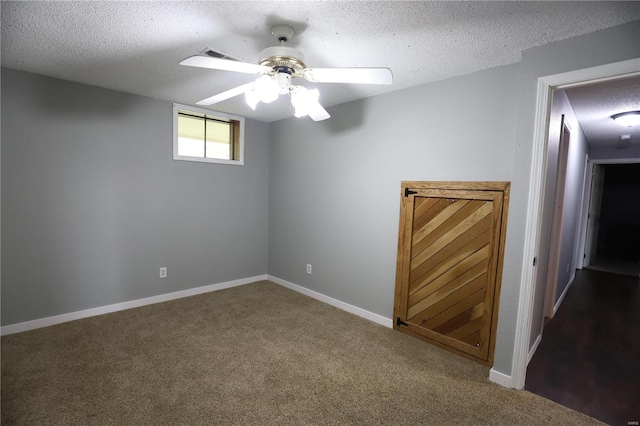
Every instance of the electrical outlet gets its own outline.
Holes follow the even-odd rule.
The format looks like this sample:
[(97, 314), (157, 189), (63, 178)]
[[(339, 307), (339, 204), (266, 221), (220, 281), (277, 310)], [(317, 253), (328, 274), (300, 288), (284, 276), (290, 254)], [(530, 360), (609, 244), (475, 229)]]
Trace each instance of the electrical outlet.
[(570, 264), (567, 264), (566, 271), (569, 272), (570, 266)]
[(159, 270), (159, 277), (162, 278), (166, 278), (167, 276), (167, 267), (161, 267)]
[(312, 266), (311, 264), (307, 264), (306, 273), (310, 275), (311, 273), (312, 275)]

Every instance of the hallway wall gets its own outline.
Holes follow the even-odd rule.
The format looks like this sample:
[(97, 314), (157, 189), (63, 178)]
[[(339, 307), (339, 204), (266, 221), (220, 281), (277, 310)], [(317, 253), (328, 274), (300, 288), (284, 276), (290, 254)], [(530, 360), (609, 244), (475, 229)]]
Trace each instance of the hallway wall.
[(543, 218), (541, 228), (538, 257), (538, 273), (536, 283), (533, 324), (530, 337), (530, 347), (542, 332), (542, 323), (544, 312), (545, 294), (547, 283), (552, 279), (548, 275), (550, 248), (552, 240), (552, 230), (554, 210), (554, 203), (561, 131), (562, 115), (565, 114), (565, 121), (571, 132), (569, 143), (565, 189), (558, 268), (555, 278), (557, 284), (554, 305), (573, 279), (576, 267), (577, 236), (579, 232), (586, 163), (588, 147), (586, 139), (564, 90), (556, 90), (553, 95), (550, 119), (547, 158), (543, 204)]

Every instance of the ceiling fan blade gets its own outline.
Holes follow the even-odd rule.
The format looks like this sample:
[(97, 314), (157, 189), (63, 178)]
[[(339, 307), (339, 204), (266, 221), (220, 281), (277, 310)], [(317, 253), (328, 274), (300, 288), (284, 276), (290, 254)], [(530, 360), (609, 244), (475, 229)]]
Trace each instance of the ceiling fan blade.
[(321, 121), (330, 118), (329, 114), (322, 105), (318, 102), (313, 102), (308, 105), (307, 115), (314, 121)]
[(250, 74), (266, 74), (270, 72), (271, 68), (266, 66), (231, 60), (206, 56), (196, 55), (197, 56), (192, 56), (180, 62), (180, 65), (190, 66), (204, 68), (238, 72)]
[(302, 75), (308, 81), (320, 83), (342, 83), (377, 84), (388, 85), (393, 83), (393, 76), (391, 70), (387, 68), (305, 68)]
[(228, 99), (245, 93), (250, 90), (254, 87), (254, 81), (249, 83), (245, 84), (213, 96), (202, 100), (196, 103), (198, 105), (210, 105), (221, 102)]

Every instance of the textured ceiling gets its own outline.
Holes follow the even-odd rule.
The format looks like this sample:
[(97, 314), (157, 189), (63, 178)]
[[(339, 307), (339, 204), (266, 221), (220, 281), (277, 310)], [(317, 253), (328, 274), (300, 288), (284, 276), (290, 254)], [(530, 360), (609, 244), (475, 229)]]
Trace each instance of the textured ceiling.
[[(640, 111), (640, 77), (633, 77), (566, 89), (565, 90), (577, 119), (590, 145), (594, 146), (615, 145), (621, 149), (633, 145), (640, 145), (640, 126), (625, 127), (613, 121), (611, 116), (618, 113), (630, 111)], [(631, 135), (631, 139), (626, 142), (620, 141), (620, 135)]]
[[(2, 66), (121, 91), (188, 104), (251, 81), (250, 75), (180, 66), (179, 61), (210, 47), (249, 62), (256, 62), (259, 51), (276, 43), (270, 35), (271, 25), (283, 23), (291, 25), (298, 32), (290, 44), (305, 53), (307, 65), (313, 67), (390, 67), (396, 82), (391, 86), (320, 84), (320, 102), (326, 107), (386, 92), (519, 61), (521, 51), (531, 47), (640, 19), (640, 2), (349, 2), (294, 1), (282, 2), (11, 2), (3, 1), (1, 5)], [(241, 96), (215, 105), (211, 108), (269, 122), (291, 116), (294, 112), (285, 97), (251, 111)]]

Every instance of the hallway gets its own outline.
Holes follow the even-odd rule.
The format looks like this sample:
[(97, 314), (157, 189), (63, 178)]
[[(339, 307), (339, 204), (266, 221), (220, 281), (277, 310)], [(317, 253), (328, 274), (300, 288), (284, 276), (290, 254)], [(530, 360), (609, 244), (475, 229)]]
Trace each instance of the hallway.
[(636, 424), (640, 419), (640, 337), (640, 278), (584, 269), (576, 271), (576, 278), (554, 318), (545, 324), (542, 342), (528, 366), (525, 389), (612, 425)]
[(627, 275), (640, 278), (640, 261), (636, 261), (613, 259), (600, 256), (597, 256), (593, 263), (586, 267), (587, 269), (618, 274)]

